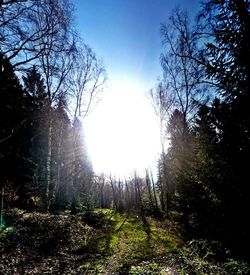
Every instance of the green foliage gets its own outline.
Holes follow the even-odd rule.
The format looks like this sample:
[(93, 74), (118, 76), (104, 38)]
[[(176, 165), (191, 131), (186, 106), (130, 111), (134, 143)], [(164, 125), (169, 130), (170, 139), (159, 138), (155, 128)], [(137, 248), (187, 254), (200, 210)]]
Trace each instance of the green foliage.
[(218, 242), (209, 242), (206, 240), (198, 239), (200, 240), (193, 240), (185, 247), (180, 251), (179, 263), (181, 267), (182, 274), (221, 274), (225, 275), (230, 274), (248, 274), (250, 270), (250, 266), (246, 262), (234, 260), (230, 259), (230, 254), (228, 250), (226, 251), (222, 244)]
[(153, 262), (153, 263), (147, 265), (141, 266), (131, 266), (129, 273), (129, 274), (133, 275), (142, 274), (150, 274), (154, 275), (159, 274), (163, 274), (159, 271), (161, 270), (160, 266), (156, 263)]
[(229, 273), (227, 274), (235, 274), (239, 275), (248, 274), (250, 273), (250, 265), (245, 262), (240, 260), (230, 259), (226, 262), (227, 263), (222, 264), (223, 268)]
[(142, 260), (147, 258), (156, 257), (163, 255), (169, 252), (177, 251), (181, 242), (168, 230), (168, 226), (160, 228), (156, 220), (152, 219), (148, 220), (149, 232), (144, 222), (136, 217), (135, 217), (124, 214), (115, 213), (109, 210), (104, 209), (97, 212), (105, 214), (105, 219), (108, 224), (108, 231), (103, 239), (99, 240), (97, 245), (99, 253), (106, 253), (109, 262), (112, 263), (114, 269), (125, 269), (125, 266)]
[(16, 233), (16, 231), (15, 227), (9, 226), (11, 227), (0, 226), (0, 239), (3, 238), (7, 238), (9, 237), (5, 235), (13, 234), (15, 231)]
[(207, 72), (209, 76), (217, 81), (219, 88), (219, 93), (223, 95), (228, 101), (234, 101), (236, 97), (246, 96), (249, 97), (249, 53), (250, 49), (249, 44), (249, 27), (249, 1), (239, 0), (235, 1), (229, 0), (220, 1), (214, 0), (209, 0), (205, 2), (202, 10), (200, 16), (204, 32), (211, 33), (210, 37), (205, 36), (205, 40), (209, 41), (205, 44), (205, 55), (203, 55), (204, 60), (207, 64)]

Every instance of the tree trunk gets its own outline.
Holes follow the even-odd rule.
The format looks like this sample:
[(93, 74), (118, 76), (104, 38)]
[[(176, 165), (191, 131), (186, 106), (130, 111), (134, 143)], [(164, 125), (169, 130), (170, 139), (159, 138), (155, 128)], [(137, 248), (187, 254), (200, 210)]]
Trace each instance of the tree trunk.
[(3, 215), (4, 201), (4, 187), (2, 187), (1, 192), (1, 205), (0, 220), (0, 226), (3, 227)]
[(158, 213), (159, 211), (159, 210), (157, 198), (155, 185), (152, 173), (152, 170), (151, 172), (151, 177), (153, 192), (154, 201), (155, 209)]
[(48, 211), (50, 206), (49, 197), (50, 193), (51, 181), (51, 165), (52, 147), (52, 122), (50, 118), (49, 119), (48, 137), (47, 160), (46, 164), (47, 180), (46, 185), (45, 202), (45, 210)]
[(56, 172), (56, 176), (55, 183), (52, 194), (52, 201), (54, 202), (56, 198), (56, 195), (58, 191), (60, 182), (61, 170), (61, 159), (62, 141), (62, 133), (63, 131), (62, 124), (61, 122), (59, 131), (60, 130), (58, 139), (57, 150), (57, 159)]
[(115, 187), (111, 178), (110, 177), (110, 182), (112, 190), (113, 196), (113, 201), (115, 205), (115, 209), (117, 212), (118, 209), (117, 196), (116, 192)]
[(146, 183), (148, 191), (149, 196), (149, 200), (151, 209), (151, 211), (154, 211), (155, 207), (153, 200), (152, 192), (151, 188), (151, 184), (150, 179), (148, 172), (146, 174)]
[[(72, 191), (71, 208), (71, 214), (75, 215), (77, 213), (76, 204), (77, 204), (76, 197), (76, 187), (77, 181), (76, 183), (77, 171), (77, 167), (76, 163), (77, 159), (77, 138), (76, 127), (74, 124), (73, 135), (73, 154), (72, 171)], [(74, 118), (74, 122), (75, 120), (77, 118)]]

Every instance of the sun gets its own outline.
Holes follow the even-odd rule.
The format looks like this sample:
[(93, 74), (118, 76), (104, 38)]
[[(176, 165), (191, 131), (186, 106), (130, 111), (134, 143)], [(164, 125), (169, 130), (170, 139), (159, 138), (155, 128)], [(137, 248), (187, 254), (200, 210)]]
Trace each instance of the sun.
[(135, 171), (139, 173), (145, 173), (145, 169), (154, 169), (156, 165), (156, 161), (160, 151), (160, 144), (158, 120), (144, 90), (141, 86), (127, 82), (117, 82), (112, 84), (102, 100), (93, 112), (87, 117), (84, 125), (86, 140), (90, 157), (92, 161), (95, 172), (100, 173), (110, 174), (121, 177), (129, 175)]

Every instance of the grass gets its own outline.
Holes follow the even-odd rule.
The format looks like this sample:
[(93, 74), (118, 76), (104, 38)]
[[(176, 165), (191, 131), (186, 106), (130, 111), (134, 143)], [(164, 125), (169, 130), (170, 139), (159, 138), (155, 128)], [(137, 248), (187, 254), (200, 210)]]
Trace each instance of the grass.
[[(125, 214), (116, 213), (108, 209), (98, 209), (96, 213), (102, 213), (106, 222), (108, 230), (102, 237), (97, 240), (98, 252), (107, 255), (106, 261), (109, 262), (109, 267), (113, 270), (117, 270), (123, 266), (135, 264), (146, 259), (159, 257), (164, 255), (167, 253), (177, 251), (182, 243), (181, 239), (168, 230), (169, 225), (165, 224), (162, 228), (158, 226), (156, 221), (152, 219), (143, 220), (135, 216), (129, 216)], [(153, 265), (151, 269), (155, 266)]]
[(54, 215), (38, 213), (24, 213), (20, 211), (11, 214), (8, 218), (8, 225), (14, 225), (3, 229), (0, 235), (0, 274), (18, 274), (16, 270), (22, 274), (71, 274), (189, 274), (238, 274), (249, 274), (249, 264), (231, 259), (223, 263), (219, 263), (213, 260), (213, 252), (204, 241), (198, 240), (185, 244), (176, 223), (167, 220), (161, 221), (151, 218), (141, 218), (131, 215), (118, 213), (108, 209), (96, 209), (88, 219), (80, 215), (75, 216), (67, 215)]
[(195, 251), (191, 247), (187, 247), (183, 241), (178, 227), (174, 222), (168, 221), (159, 221), (153, 218), (141, 219), (135, 216), (125, 214), (117, 213), (109, 209), (96, 209), (95, 213), (103, 216), (104, 224), (95, 245), (97, 249), (96, 253), (99, 253), (106, 258), (96, 262), (92, 262), (88, 268), (89, 272), (95, 270), (96, 274), (175, 274), (200, 274), (248, 274), (249, 270), (249, 265), (245, 266), (237, 262), (234, 267), (228, 268), (227, 264), (220, 264), (205, 258), (201, 256)]

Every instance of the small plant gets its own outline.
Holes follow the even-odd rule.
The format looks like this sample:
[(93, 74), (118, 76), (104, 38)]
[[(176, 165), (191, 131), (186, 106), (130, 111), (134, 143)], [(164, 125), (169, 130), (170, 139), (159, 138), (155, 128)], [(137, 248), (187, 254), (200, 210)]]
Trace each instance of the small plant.
[(156, 263), (154, 262), (149, 265), (149, 269), (154, 272), (158, 271), (159, 269), (159, 265)]
[(235, 259), (228, 259), (230, 260), (223, 265), (223, 266), (226, 271), (230, 274), (245, 275), (250, 274), (250, 266), (246, 262), (234, 260)]
[(94, 261), (96, 262), (88, 262), (83, 265), (83, 266), (85, 270), (86, 273), (87, 271), (87, 274), (103, 274), (103, 268), (102, 264), (98, 261)]

